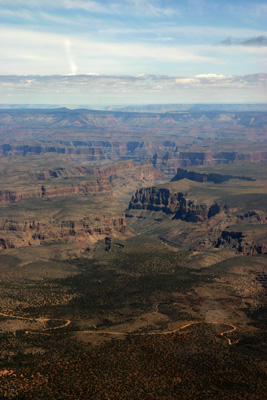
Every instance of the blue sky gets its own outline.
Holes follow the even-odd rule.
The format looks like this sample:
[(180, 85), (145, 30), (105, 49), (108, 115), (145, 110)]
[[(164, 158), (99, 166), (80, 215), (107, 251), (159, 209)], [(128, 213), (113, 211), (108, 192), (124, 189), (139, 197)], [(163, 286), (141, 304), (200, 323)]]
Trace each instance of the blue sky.
[[(1, 103), (51, 103), (96, 104), (197, 102), (266, 102), (266, 89), (267, 17), (267, 1), (229, 0), (220, 1), (214, 0), (104, 0), (100, 1), (80, 0), (0, 0), (0, 87)], [(66, 76), (57, 81), (55, 75)], [(9, 75), (18, 76), (10, 80)]]

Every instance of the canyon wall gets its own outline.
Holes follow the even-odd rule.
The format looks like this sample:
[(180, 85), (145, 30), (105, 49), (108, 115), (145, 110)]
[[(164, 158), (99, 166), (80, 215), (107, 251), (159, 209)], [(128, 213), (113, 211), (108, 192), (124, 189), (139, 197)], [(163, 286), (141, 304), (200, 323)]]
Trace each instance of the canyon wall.
[(235, 249), (236, 253), (240, 253), (244, 255), (248, 255), (253, 256), (259, 254), (267, 254), (267, 244), (262, 241), (255, 242), (249, 243), (246, 241), (245, 237), (242, 232), (230, 231), (222, 231), (221, 235), (219, 236), (217, 240), (213, 242), (214, 248), (227, 247)]
[(204, 203), (197, 204), (194, 200), (187, 199), (187, 195), (180, 192), (176, 193), (171, 193), (168, 189), (152, 187), (138, 190), (132, 198), (129, 206), (129, 210), (134, 209), (141, 209), (153, 211), (162, 211), (167, 214), (172, 214), (174, 219), (179, 219), (191, 222), (197, 222), (209, 219), (220, 212), (220, 207), (216, 204), (209, 205)]
[(228, 175), (212, 173), (208, 174), (204, 173), (199, 173), (192, 171), (188, 171), (184, 169), (178, 167), (176, 175), (170, 180), (173, 181), (178, 181), (183, 179), (187, 179), (198, 182), (205, 182), (222, 183), (231, 179), (235, 179), (251, 181), (255, 181), (255, 179), (248, 177), (240, 176)]
[(0, 230), (1, 234), (0, 241), (0, 248), (4, 249), (11, 248), (57, 242), (64, 242), (66, 243), (75, 241), (79, 245), (84, 246), (95, 242), (107, 236), (115, 236), (126, 233), (127, 229), (124, 214), (116, 214), (106, 213), (95, 216), (86, 217), (75, 220), (63, 220), (59, 221), (53, 220), (45, 220), (17, 221), (5, 219), (0, 219)]
[(20, 187), (16, 190), (0, 190), (0, 202), (14, 202), (26, 199), (33, 198), (50, 198), (63, 196), (86, 195), (92, 195), (103, 192), (107, 193), (107, 192), (111, 191), (111, 185), (108, 179), (98, 179), (91, 182), (81, 182), (77, 184), (67, 185), (37, 185), (25, 187)]
[[(0, 145), (0, 155), (4, 157), (11, 157), (46, 154), (52, 153), (66, 155), (76, 156), (76, 158), (84, 158), (89, 162), (104, 162), (122, 159), (132, 159), (138, 162), (149, 159), (153, 159), (153, 163), (164, 170), (170, 166), (173, 173), (179, 167), (186, 167), (196, 165), (210, 165), (227, 164), (238, 161), (267, 161), (267, 151), (236, 152), (238, 151), (212, 152), (210, 150), (197, 152), (185, 151), (179, 151), (179, 141), (174, 142), (166, 141), (140, 142), (110, 141), (104, 143), (102, 147), (100, 143), (89, 142), (81, 146), (76, 146), (71, 143), (59, 146), (55, 145), (51, 146), (43, 145), (34, 146), (26, 145), (19, 146), (15, 144), (6, 144)], [(60, 175), (61, 171), (54, 171)]]

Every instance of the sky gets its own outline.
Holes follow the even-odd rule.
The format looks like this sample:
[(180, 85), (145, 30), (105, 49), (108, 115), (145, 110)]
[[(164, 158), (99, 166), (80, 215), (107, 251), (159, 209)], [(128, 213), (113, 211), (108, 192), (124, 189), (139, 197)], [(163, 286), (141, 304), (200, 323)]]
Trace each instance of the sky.
[(267, 1), (230, 0), (53, 0), (0, 0), (0, 104), (82, 104), (86, 105), (180, 103), (256, 103), (267, 102), (267, 62)]

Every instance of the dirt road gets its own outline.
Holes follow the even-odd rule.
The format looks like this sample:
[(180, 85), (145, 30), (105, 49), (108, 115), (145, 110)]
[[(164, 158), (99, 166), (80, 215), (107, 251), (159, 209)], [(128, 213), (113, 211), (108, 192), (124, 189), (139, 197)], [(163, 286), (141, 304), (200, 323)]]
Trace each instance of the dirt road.
[[(197, 322), (192, 322), (173, 330), (160, 332), (139, 332), (133, 333), (133, 335), (165, 335), (174, 334), (179, 332), (192, 325), (197, 324), (203, 323), (204, 322), (195, 321)], [(102, 334), (109, 335), (124, 336), (130, 333), (126, 333), (115, 331), (103, 331), (87, 330), (84, 330), (79, 332), (90, 334)], [(225, 335), (236, 330), (235, 326), (231, 324), (224, 324), (216, 322), (212, 323), (213, 324), (219, 324), (223, 325), (230, 326), (233, 328), (225, 331), (219, 334), (227, 339), (229, 345), (231, 345), (238, 342), (240, 340), (232, 342), (229, 338), (228, 339)]]
[[(47, 322), (52, 320), (55, 321), (64, 321), (65, 323), (59, 326), (48, 328), (44, 328), (41, 330), (46, 331), (60, 329), (69, 326), (72, 320), (60, 319), (51, 319), (42, 317), (36, 318), (17, 316), (12, 314), (0, 313), (0, 316), (11, 318), (24, 320), (35, 321), (45, 324)], [(203, 323), (204, 322), (197, 321), (191, 322), (176, 329), (160, 332), (142, 332), (138, 333), (138, 332), (131, 334), (140, 335), (165, 335), (174, 334), (178, 332), (183, 330), (191, 325)], [(127, 332), (109, 331), (85, 330), (79, 332), (95, 335), (95, 334), (100, 335), (102, 334), (107, 335), (124, 336), (131, 333)], [(238, 343), (239, 339), (237, 341), (233, 341), (226, 336), (225, 335), (232, 332), (236, 330), (236, 326), (232, 324), (223, 324), (218, 322), (214, 322), (211, 324), (219, 324), (232, 327), (231, 328), (219, 334), (227, 340), (229, 345), (234, 345), (232, 344)]]
[(62, 321), (66, 322), (62, 325), (54, 327), (48, 328), (43, 328), (43, 330), (50, 330), (61, 329), (67, 326), (71, 323), (71, 320), (61, 319), (52, 319), (43, 317), (35, 318), (31, 317), (17, 316), (12, 314), (0, 313), (0, 316), (2, 316), (15, 319), (26, 320), (39, 322), (45, 325), (45, 323), (52, 320), (55, 321)]
[(225, 338), (228, 342), (229, 345), (232, 345), (238, 343), (240, 339), (239, 339), (235, 341), (233, 341), (224, 335), (232, 332), (233, 332), (238, 328), (232, 324), (225, 324), (232, 327), (232, 329), (224, 331), (225, 332), (220, 333), (221, 336), (225, 337)]

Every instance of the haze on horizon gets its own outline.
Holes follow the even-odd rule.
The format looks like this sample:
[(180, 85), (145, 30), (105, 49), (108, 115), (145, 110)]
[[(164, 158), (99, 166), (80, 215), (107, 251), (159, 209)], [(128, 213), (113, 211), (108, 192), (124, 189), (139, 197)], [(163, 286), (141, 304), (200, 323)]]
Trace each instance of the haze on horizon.
[(41, 0), (0, 0), (0, 49), (1, 53), (0, 76), (0, 95), (2, 104), (131, 104), (166, 103), (261, 103), (267, 101), (266, 68), (267, 32), (266, 26), (267, 6), (265, 1), (233, 0), (182, 0), (178, 2), (174, 0), (97, 0)]

